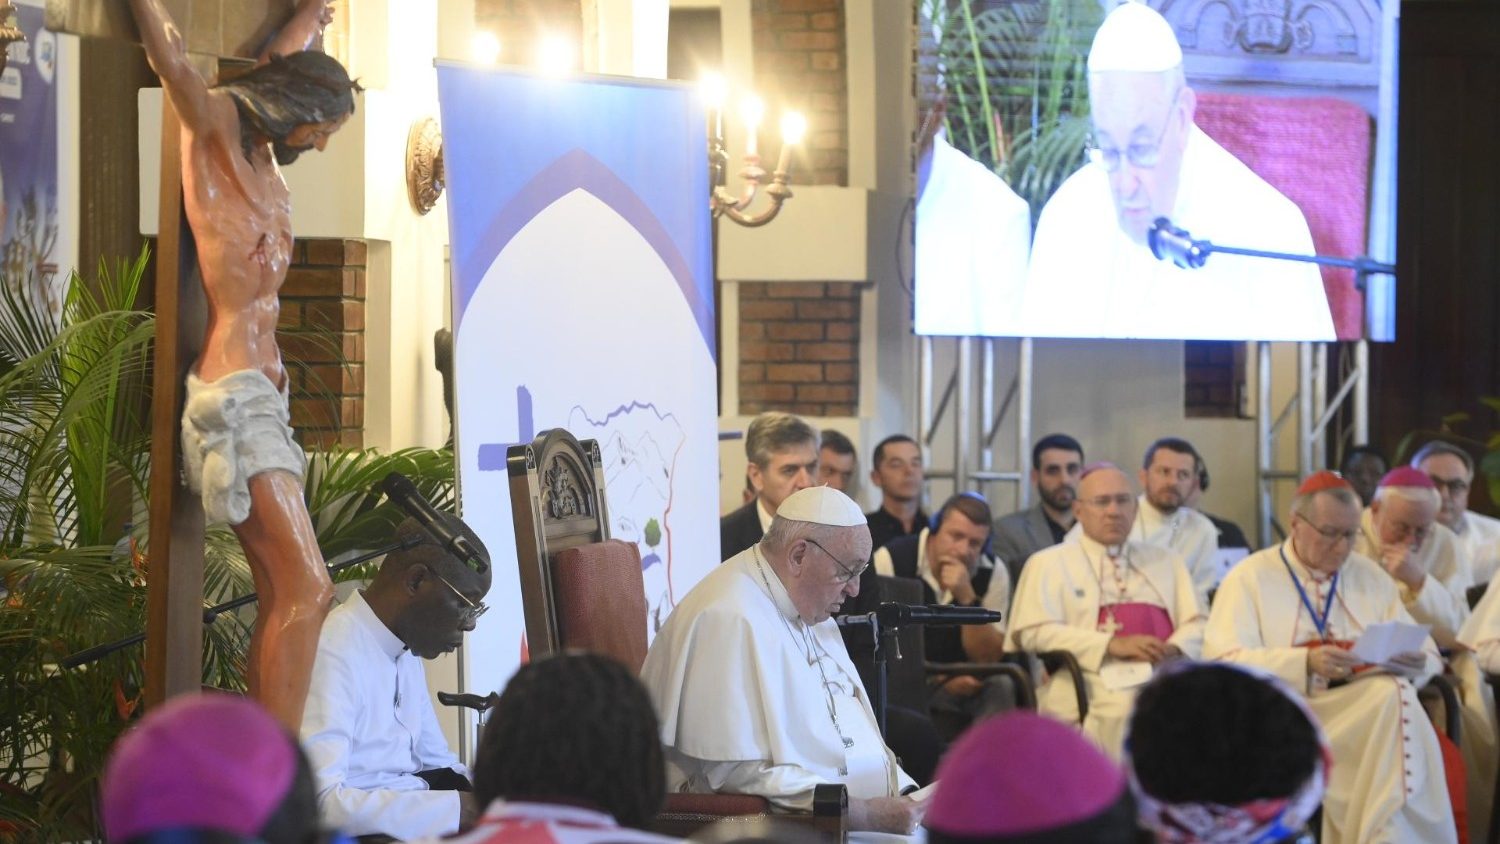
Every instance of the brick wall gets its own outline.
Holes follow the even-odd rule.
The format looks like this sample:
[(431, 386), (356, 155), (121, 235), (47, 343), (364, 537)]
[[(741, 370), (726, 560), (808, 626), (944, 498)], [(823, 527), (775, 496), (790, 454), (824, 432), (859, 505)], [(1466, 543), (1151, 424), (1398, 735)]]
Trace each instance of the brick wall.
[(1240, 398), (1245, 388), (1246, 376), (1245, 343), (1223, 341), (1186, 341), (1184, 345), (1184, 368), (1185, 378), (1184, 413), (1187, 418), (1234, 418), (1240, 416)]
[[(848, 147), (846, 123), (847, 93), (843, 0), (753, 0), (752, 11), (755, 89), (773, 109), (778, 104), (801, 111), (808, 117), (808, 136), (793, 161), (793, 182), (803, 184), (848, 185)], [(779, 117), (769, 114), (761, 146), (768, 158), (779, 152)]]
[(290, 380), (292, 425), (305, 448), (315, 449), (341, 445), (354, 448), (363, 447), (366, 267), (366, 245), (362, 240), (297, 240), (291, 266), (281, 293), (281, 309), (278, 336)]
[(740, 314), (739, 414), (750, 415), (773, 409), (811, 416), (856, 416), (858, 402), (859, 286), (851, 283), (820, 283), (775, 282), (739, 284)]

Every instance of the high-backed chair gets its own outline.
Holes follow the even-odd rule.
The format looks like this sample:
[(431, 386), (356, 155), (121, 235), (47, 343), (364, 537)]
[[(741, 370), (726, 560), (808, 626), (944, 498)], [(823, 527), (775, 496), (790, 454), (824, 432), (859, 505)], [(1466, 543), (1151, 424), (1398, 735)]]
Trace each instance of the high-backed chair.
[[(565, 649), (590, 651), (614, 657), (638, 674), (646, 657), (648, 615), (639, 550), (635, 544), (611, 539), (600, 450), (595, 440), (578, 440), (564, 429), (545, 430), (529, 444), (511, 446), (506, 453), (529, 654), (537, 657)], [(768, 800), (751, 795), (673, 793), (653, 826), (657, 831), (682, 838), (708, 824), (735, 817), (751, 819), (771, 812)], [(803, 817), (826, 838), (843, 841), (847, 827), (847, 790), (843, 784), (818, 786), (812, 815)]]

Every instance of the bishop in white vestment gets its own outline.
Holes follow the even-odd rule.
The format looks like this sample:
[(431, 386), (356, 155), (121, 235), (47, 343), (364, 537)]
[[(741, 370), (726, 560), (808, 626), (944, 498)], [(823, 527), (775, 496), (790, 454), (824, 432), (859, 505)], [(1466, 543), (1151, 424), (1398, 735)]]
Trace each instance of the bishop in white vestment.
[[(1089, 709), (1082, 731), (1116, 759), (1121, 757), (1126, 722), (1138, 687), (1151, 678), (1153, 664), (1178, 656), (1199, 656), (1204, 616), (1186, 569), (1177, 554), (1159, 546), (1127, 539), (1136, 502), (1124, 473), (1107, 465), (1085, 471), (1074, 506), (1081, 532), (1077, 537), (1033, 554), (1024, 569), (1013, 601), (1010, 631), (1012, 649), (1031, 652), (1065, 650), (1074, 654), (1083, 670)], [(1072, 723), (1079, 722), (1074, 682), (1065, 672), (1057, 672), (1037, 691), (1040, 711)]]
[(1402, 654), (1383, 667), (1363, 665), (1348, 649), (1368, 625), (1389, 621), (1414, 623), (1401, 602), (1394, 580), (1372, 561), (1349, 550), (1358, 531), (1359, 499), (1347, 482), (1333, 473), (1320, 472), (1305, 481), (1293, 503), (1291, 539), (1241, 560), (1227, 575), (1217, 591), (1205, 635), (1204, 657), (1258, 666), (1305, 693), (1332, 746), (1333, 763), (1324, 803), (1322, 841), (1328, 844), (1347, 842), (1452, 842), (1457, 840), (1438, 738), (1417, 697), (1417, 689), (1442, 668), (1435, 644), (1429, 639), (1420, 653)]
[(858, 594), (859, 573), (869, 564), (870, 540), (863, 513), (848, 497), (825, 486), (795, 492), (782, 503), (764, 540), (721, 564), (683, 598), (654, 639), (641, 673), (659, 713), (670, 791), (742, 793), (765, 796), (781, 810), (810, 810), (815, 785), (842, 782), (849, 790), (851, 828), (908, 834), (920, 819), (920, 805), (901, 794), (916, 787), (882, 740), (873, 711), (832, 615), (845, 599)]

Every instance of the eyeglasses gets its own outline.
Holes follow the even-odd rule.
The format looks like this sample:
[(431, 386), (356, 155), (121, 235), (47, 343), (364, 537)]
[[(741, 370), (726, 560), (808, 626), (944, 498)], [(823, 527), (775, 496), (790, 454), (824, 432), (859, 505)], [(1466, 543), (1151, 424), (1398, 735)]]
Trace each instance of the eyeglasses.
[(1088, 150), (1088, 156), (1091, 161), (1111, 173), (1118, 171), (1121, 165), (1122, 159), (1129, 161), (1131, 165), (1141, 169), (1150, 169), (1155, 167), (1160, 160), (1161, 148), (1167, 132), (1170, 127), (1182, 89), (1178, 87), (1169, 99), (1171, 107), (1161, 129), (1152, 143), (1131, 143), (1123, 152), (1119, 149), (1100, 146), (1095, 138)]
[(1296, 514), (1298, 519), (1314, 529), (1322, 538), (1326, 542), (1330, 544), (1336, 544), (1340, 542), (1353, 542), (1359, 534), (1359, 529), (1342, 530), (1321, 526), (1300, 514)]
[(1440, 492), (1445, 491), (1452, 495), (1460, 495), (1466, 493), (1470, 488), (1470, 483), (1462, 478), (1448, 479), (1443, 479), (1433, 475), (1429, 475), (1434, 485)]
[(835, 579), (841, 583), (848, 583), (859, 578), (869, 566), (869, 560), (857, 564), (852, 567), (846, 565), (840, 560), (815, 540), (808, 538), (804, 541), (816, 547), (832, 560), (840, 570), (840, 575)]
[(445, 586), (467, 606), (459, 612), (459, 620), (462, 625), (475, 621), (488, 610), (488, 606), (482, 602), (476, 604), (467, 597), (436, 571), (429, 568), (434, 577)]
[(1134, 495), (1127, 493), (1122, 494), (1097, 496), (1081, 499), (1085, 504), (1098, 509), (1106, 509), (1112, 504), (1124, 508), (1130, 505), (1135, 499)]
[(1418, 544), (1422, 543), (1432, 530), (1431, 525), (1418, 527), (1402, 522), (1395, 522), (1389, 525), (1395, 533), (1394, 541), (1399, 542), (1410, 540)]

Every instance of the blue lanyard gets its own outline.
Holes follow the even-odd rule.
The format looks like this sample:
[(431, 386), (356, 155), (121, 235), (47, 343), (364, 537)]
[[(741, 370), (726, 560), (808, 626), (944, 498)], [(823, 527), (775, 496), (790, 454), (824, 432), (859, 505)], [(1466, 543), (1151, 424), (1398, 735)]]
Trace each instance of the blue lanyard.
[(1328, 638), (1327, 630), (1333, 602), (1337, 592), (1338, 572), (1334, 574), (1330, 581), (1330, 588), (1321, 617), (1319, 615), (1308, 594), (1293, 570), (1282, 546), (1278, 549), (1282, 561), (1298, 592), (1303, 605), (1309, 612), (1320, 638), (1327, 642)]

